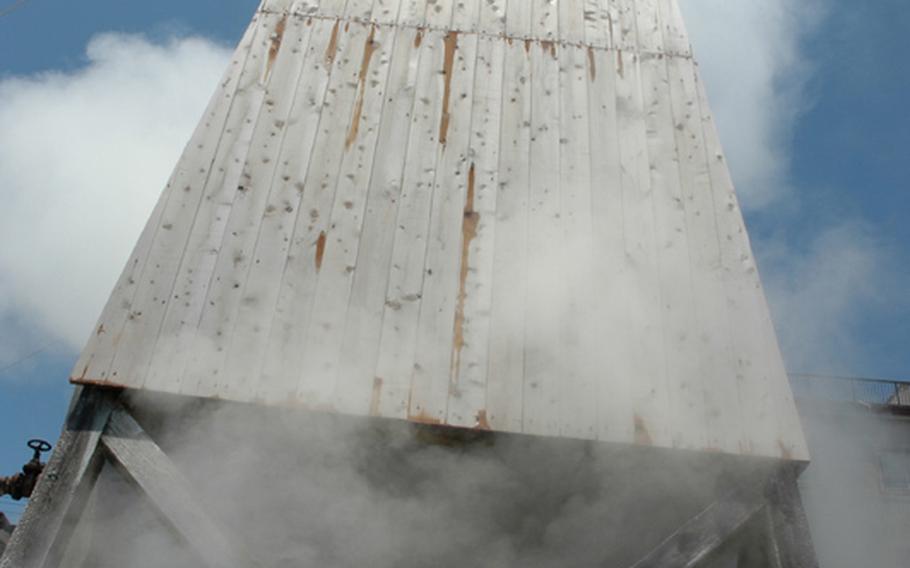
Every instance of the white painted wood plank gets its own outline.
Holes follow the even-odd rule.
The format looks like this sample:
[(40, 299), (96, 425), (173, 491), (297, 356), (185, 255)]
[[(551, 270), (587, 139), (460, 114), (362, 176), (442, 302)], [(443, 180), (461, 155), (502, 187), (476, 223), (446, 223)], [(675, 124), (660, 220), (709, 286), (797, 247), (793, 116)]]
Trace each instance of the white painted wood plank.
[[(697, 322), (693, 306), (695, 300), (691, 271), (688, 226), (680, 179), (680, 169), (670, 97), (669, 77), (665, 57), (651, 52), (642, 56), (640, 66), (655, 219), (655, 236), (657, 245), (660, 280), (661, 314), (666, 360), (667, 383), (671, 429), (671, 443), (674, 448), (703, 449), (707, 446), (705, 399), (705, 383), (699, 361)], [(663, 48), (655, 45), (655, 52)]]
[(341, 57), (354, 55), (356, 47), (348, 49), (349, 37), (336, 20), (313, 20), (314, 29), (293, 121), (289, 122), (285, 155), (280, 161), (281, 169), (279, 199), (274, 205), (280, 210), (291, 208), (289, 221), (281, 215), (264, 218), (259, 246), (264, 251), (273, 250), (281, 252), (269, 256), (267, 262), (254, 265), (247, 286), (261, 290), (264, 305), (274, 305), (264, 357), (261, 364), (257, 398), (272, 403), (286, 403), (296, 400), (304, 337), (311, 307), (310, 301), (315, 277), (320, 238), (324, 225), (320, 218), (321, 205), (326, 199), (325, 174), (329, 169), (330, 152), (337, 147), (340, 136), (330, 121), (346, 111), (337, 94), (351, 78), (337, 62)]
[(531, 96), (532, 100), (528, 224), (528, 292), (526, 308), (525, 341), (524, 415), (523, 432), (540, 435), (557, 435), (559, 431), (559, 398), (566, 366), (565, 354), (559, 349), (561, 330), (559, 324), (567, 307), (562, 245), (560, 189), (560, 144), (559, 63), (555, 48), (545, 42), (534, 42), (531, 47)]
[(444, 86), (440, 80), (445, 54), (444, 43), (446, 34), (430, 29), (421, 35), (418, 78), (402, 186), (395, 232), (388, 287), (383, 314), (380, 347), (375, 376), (384, 385), (378, 403), (378, 414), (385, 417), (408, 418), (408, 413), (412, 373), (416, 358), (417, 323), (425, 273), (425, 262), (434, 174), (439, 153), (439, 133), (442, 110), (439, 102), (442, 98)]
[(265, 12), (282, 12), (290, 10), (294, 0), (263, 0), (260, 4), (258, 11)]
[(509, 0), (481, 0), (480, 7), (480, 21), (479, 28), (481, 32), (493, 35), (501, 35), (505, 34), (506, 28), (506, 7)]
[(693, 341), (696, 323), (687, 225), (679, 177), (680, 170), (670, 98), (669, 80), (657, 3), (637, 1), (636, 6), (639, 46), (639, 66), (649, 162), (651, 193), (654, 215), (654, 235), (657, 253), (661, 323), (664, 348), (667, 398), (669, 403), (670, 443), (674, 448), (704, 449), (707, 445), (704, 388), (704, 381), (699, 368), (699, 357)]
[(319, 5), (318, 14), (323, 17), (336, 18), (343, 18), (345, 15), (345, 10), (346, 6), (349, 1), (358, 1), (356, 0), (320, 0)]
[(401, 10), (405, 0), (374, 0), (371, 18), (374, 22), (384, 25), (393, 25), (398, 23)]
[(591, 202), (594, 250), (593, 279), (590, 285), (590, 310), (593, 320), (594, 349), (588, 354), (598, 374), (598, 388), (591, 393), (597, 402), (598, 440), (626, 443), (634, 442), (634, 414), (631, 402), (631, 384), (635, 376), (632, 361), (628, 354), (633, 352), (635, 326), (632, 308), (624, 299), (635, 296), (631, 268), (625, 253), (623, 191), (618, 132), (616, 83), (618, 79), (617, 53), (598, 49), (589, 51), (589, 129), (591, 154)]
[(704, 381), (705, 414), (707, 431), (706, 449), (736, 453), (743, 442), (740, 404), (735, 376), (733, 346), (730, 342), (731, 326), (726, 301), (717, 301), (726, 297), (723, 282), (719, 238), (715, 221), (711, 181), (695, 81), (695, 72), (692, 60), (674, 57), (668, 60), (672, 105), (677, 145), (679, 152), (683, 202), (686, 214), (692, 266), (693, 288), (696, 292), (694, 306), (697, 319), (692, 332), (693, 348), (699, 355), (700, 374)]
[(293, 14), (303, 17), (311, 17), (317, 15), (319, 12), (320, 0), (294, 0), (289, 11)]
[(373, 384), (372, 377), (362, 377), (357, 381), (339, 375), (340, 360), (352, 356), (342, 350), (347, 312), (353, 279), (358, 267), (358, 256), (366, 205), (367, 195), (363, 188), (369, 187), (377, 143), (387, 143), (378, 139), (380, 121), (386, 96), (390, 58), (399, 32), (394, 28), (373, 26), (362, 46), (363, 53), (360, 59), (359, 84), (353, 112), (348, 121), (345, 149), (326, 236), (326, 245), (313, 301), (313, 311), (307, 335), (305, 355), (301, 366), (302, 376), (322, 376), (327, 399), (336, 410), (347, 409), (361, 415), (368, 413)]
[(442, 114), (438, 142), (439, 155), (433, 187), (423, 286), (417, 330), (417, 349), (412, 381), (409, 414), (434, 423), (445, 421), (450, 388), (454, 338), (455, 313), (460, 282), (460, 269), (464, 213), (470, 170), (468, 151), (470, 136), (475, 69), (477, 58), (477, 34), (446, 34), (444, 52)]
[(206, 121), (202, 136), (191, 141), (184, 161), (179, 168), (173, 182), (174, 189), (160, 220), (160, 225), (138, 284), (129, 315), (118, 339), (108, 376), (109, 380), (128, 382), (133, 385), (142, 384), (154, 346), (154, 338), (158, 336), (166, 308), (171, 298), (178, 268), (185, 251), (196, 214), (200, 207), (206, 186), (222, 149), (236, 145), (230, 136), (223, 136), (226, 115), (229, 124), (232, 118), (227, 113), (255, 114), (259, 101), (256, 94), (263, 79), (267, 47), (271, 42), (270, 37), (281, 19), (274, 15), (263, 15), (259, 20), (253, 43), (238, 83), (234, 83), (237, 93), (227, 105), (218, 105)]
[(622, 48), (622, 7), (621, 2), (624, 0), (599, 0), (605, 4), (604, 10), (607, 18), (607, 25), (609, 32), (609, 42), (607, 46), (609, 49), (617, 50)]
[(669, 446), (669, 407), (661, 313), (660, 279), (655, 228), (654, 209), (645, 126), (645, 114), (640, 87), (638, 55), (620, 50), (615, 54), (618, 58), (617, 99), (617, 116), (621, 155), (625, 251), (630, 280), (625, 301), (630, 310), (629, 331), (632, 340), (627, 355), (631, 369), (631, 404), (634, 414), (636, 442), (643, 445)]
[(475, 33), (479, 30), (480, 9), (480, 4), (487, 0), (455, 0), (452, 19), (452, 29), (462, 32), (471, 33)]
[(399, 18), (399, 25), (409, 27), (422, 27), (426, 25), (426, 15), (428, 8), (428, 4), (427, 0), (401, 0), (402, 3)]
[[(588, 86), (591, 79), (588, 67), (588, 48), (563, 45), (560, 49), (559, 90), (560, 105), (559, 118), (561, 225), (563, 242), (557, 254), (562, 261), (563, 268), (559, 280), (564, 283), (566, 298), (558, 316), (559, 336), (556, 346), (565, 365), (560, 370), (559, 431), (562, 436), (589, 439), (597, 438), (597, 398), (591, 395), (598, 389), (598, 372), (603, 370), (594, 365), (592, 354), (601, 349), (600, 338), (595, 337), (590, 305), (600, 290), (594, 283), (594, 266), (590, 137), (589, 122)], [(583, 31), (580, 11), (577, 26)]]
[[(311, 32), (300, 47), (290, 52), (292, 68), (286, 70), (293, 82), (285, 87), (287, 94), (276, 106), (268, 146), (253, 154), (251, 174), (247, 181), (251, 186), (260, 188), (267, 196), (264, 208), (260, 211), (246, 276), (240, 292), (233, 334), (228, 339), (231, 345), (222, 374), (226, 382), (235, 386), (234, 396), (247, 400), (267, 397), (280, 392), (286, 397), (289, 389), (287, 384), (266, 384), (263, 368), (282, 276), (286, 265), (290, 241), (298, 216), (305, 175), (327, 87), (329, 72), (325, 62), (325, 50), (335, 23), (321, 18), (301, 23)], [(275, 165), (268, 178), (256, 173), (260, 163), (265, 166), (266, 159)]]
[(636, 52), (639, 50), (638, 35), (638, 26), (637, 22), (635, 0), (611, 0), (611, 4), (614, 6), (615, 16), (611, 47), (617, 51), (632, 52)]
[(432, 0), (427, 2), (426, 21), (427, 27), (442, 30), (447, 30), (451, 29), (454, 5), (455, 1), (463, 1), (461, 0)]
[(515, 432), (523, 432), (523, 408), (521, 395), (524, 381), (524, 336), (527, 287), (527, 258), (529, 163), (531, 111), (530, 56), (523, 42), (507, 42), (505, 58), (505, 79), (503, 85), (503, 103), (500, 139), (499, 190), (497, 203), (490, 341), (487, 404), (490, 425), (493, 429)]
[(530, 38), (532, 31), (532, 5), (531, 0), (508, 0), (506, 15), (506, 33), (510, 38), (519, 39)]
[[(228, 143), (223, 143), (214, 163), (219, 164), (207, 181), (202, 205), (195, 218), (174, 288), (154, 350), (145, 384), (151, 388), (161, 388), (165, 385), (174, 390), (180, 390), (184, 372), (190, 358), (195, 353), (196, 333), (234, 202), (236, 198), (253, 131), (253, 107), (248, 110), (233, 112), (225, 128), (225, 133)], [(256, 97), (256, 113), (265, 94), (258, 90), (250, 95)], [(185, 385), (189, 394), (195, 394), (195, 383)], [(289, 18), (291, 28), (301, 25), (295, 18)], [(282, 42), (295, 42), (289, 37), (295, 34), (285, 31), (288, 39), (282, 38)], [(251, 69), (252, 74), (259, 70)]]
[[(374, 373), (379, 352), (383, 312), (386, 299), (396, 222), (402, 187), (418, 77), (420, 47), (415, 40), (422, 31), (407, 28), (399, 31), (392, 58), (387, 96), (379, 134), (380, 140), (366, 197), (367, 201), (345, 328), (340, 367), (335, 392), (335, 405), (342, 412), (378, 414), (380, 398), (384, 389), (383, 379), (376, 377)], [(349, 385), (372, 385), (371, 392), (349, 389)]]
[(610, 10), (616, 10), (612, 0), (583, 0), (584, 4), (584, 38), (588, 45), (598, 48), (608, 48), (611, 44), (611, 38), (613, 31), (613, 12)]
[(780, 452), (778, 442), (781, 431), (774, 405), (773, 389), (767, 372), (765, 347), (761, 327), (762, 319), (758, 307), (760, 289), (757, 283), (757, 268), (749, 247), (743, 219), (734, 191), (726, 160), (722, 151), (713, 117), (709, 111), (701, 80), (696, 77), (699, 94), (699, 103), (711, 177), (727, 300), (733, 325), (731, 334), (737, 357), (735, 368), (745, 433), (744, 447), (739, 450), (742, 454), (776, 455)]
[(348, 0), (344, 10), (344, 17), (347, 19), (352, 19), (357, 21), (366, 22), (370, 21), (372, 16), (374, 0)]
[[(354, 87), (351, 82), (356, 73), (351, 67), (359, 68), (359, 61), (351, 63), (362, 44), (355, 47), (352, 40), (353, 33), (345, 32), (343, 25), (339, 27), (333, 24), (328, 45), (338, 49), (327, 48), (325, 64), (333, 67), (328, 92), (322, 107), (318, 134), (303, 182), (301, 202), (297, 209), (297, 219), (289, 246), (288, 259), (282, 278), (275, 310), (276, 316), (270, 335), (266, 361), (271, 361), (272, 348), (285, 356), (276, 362), (280, 365), (277, 369), (268, 368), (270, 377), (276, 377), (279, 384), (297, 386), (304, 335), (309, 317), (320, 247), (333, 195), (346, 132), (331, 126), (336, 122), (342, 122), (351, 114)], [(363, 29), (359, 24), (351, 29)]]
[(446, 423), (455, 426), (488, 429), (487, 390), (490, 337), (490, 317), (492, 306), (492, 287), (496, 223), (496, 209), (499, 175), (499, 135), (501, 126), (502, 84), (504, 69), (505, 41), (494, 37), (480, 37), (478, 45), (478, 58), (474, 86), (469, 159), (468, 185), (462, 224), (461, 285), (455, 317), (455, 330), (452, 370), (453, 381), (448, 406)]
[[(188, 266), (187, 271), (209, 282), (199, 318), (195, 341), (184, 341), (192, 347), (187, 366), (190, 379), (180, 385), (195, 394), (225, 396), (234, 389), (246, 392), (251, 377), (240, 377), (225, 372), (225, 358), (229, 353), (239, 307), (244, 300), (243, 290), (273, 179), (282, 138), (283, 125), (288, 121), (303, 60), (296, 53), (306, 44), (310, 28), (299, 19), (284, 17), (279, 20), (263, 58), (268, 60), (264, 68), (258, 95), (263, 101), (260, 112), (245, 117), (239, 129), (251, 131), (235, 146), (235, 152), (227, 166), (232, 168), (225, 180), (231, 184), (221, 193), (226, 197), (224, 207), (213, 220), (207, 216), (198, 220), (200, 231), (209, 230), (213, 245), (218, 251), (213, 272), (196, 273), (196, 266)], [(234, 169), (242, 165), (241, 173)], [(223, 236), (222, 241), (217, 243), (218, 236)], [(214, 209), (207, 206), (209, 214)]]
[(297, 377), (297, 400), (308, 406), (329, 407), (332, 381), (325, 373), (304, 372), (308, 355), (312, 353), (308, 344), (310, 324), (312, 320), (318, 276), (323, 268), (331, 224), (331, 215), (336, 195), (351, 122), (360, 86), (359, 80), (364, 52), (372, 27), (356, 23), (342, 25), (338, 34), (339, 51), (335, 59), (327, 98), (324, 102), (318, 136), (304, 183), (303, 195), (279, 298), (278, 310), (290, 312), (294, 317), (286, 320), (291, 330), (279, 329), (279, 344), (299, 351), (284, 362), (282, 370)]
[(584, 43), (585, 39), (585, 0), (559, 0), (558, 4), (559, 40), (562, 42), (580, 45)]
[(559, 37), (559, 7), (556, 0), (528, 0), (531, 5), (532, 15), (532, 37), (539, 40), (550, 41), (557, 41)]
[(679, 5), (677, 0), (658, 0), (660, 13), (660, 17), (665, 51), (668, 55), (672, 54), (687, 57), (691, 56), (691, 46), (686, 28), (680, 10)]
[(658, 0), (635, 0), (635, 12), (638, 31), (638, 44), (639, 52), (654, 53), (663, 53), (663, 39)]

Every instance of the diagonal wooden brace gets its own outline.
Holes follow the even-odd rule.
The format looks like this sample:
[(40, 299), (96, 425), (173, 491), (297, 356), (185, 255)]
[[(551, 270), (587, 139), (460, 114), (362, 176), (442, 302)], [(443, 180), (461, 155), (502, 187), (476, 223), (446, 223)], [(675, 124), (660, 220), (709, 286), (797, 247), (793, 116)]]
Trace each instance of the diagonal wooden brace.
[(213, 568), (255, 566), (252, 562), (241, 553), (205, 511), (196, 498), (194, 490), (168, 457), (125, 409), (119, 406), (113, 410), (101, 440), (113, 463), (149, 497), (149, 501), (175, 530), (199, 555), (206, 565)]
[(693, 568), (718, 549), (745, 526), (749, 521), (765, 507), (764, 501), (760, 496), (737, 493), (732, 493), (725, 497), (717, 500), (681, 527), (646, 556), (634, 564), (630, 568)]
[(105, 456), (147, 495), (160, 514), (197, 553), (205, 565), (214, 568), (250, 567), (256, 565), (243, 555), (199, 505), (193, 490), (171, 461), (118, 401), (119, 393), (92, 388), (79, 388), (74, 396), (74, 403), (60, 439), (23, 516), (0, 562), (0, 568), (43, 568), (58, 565), (105, 461)]

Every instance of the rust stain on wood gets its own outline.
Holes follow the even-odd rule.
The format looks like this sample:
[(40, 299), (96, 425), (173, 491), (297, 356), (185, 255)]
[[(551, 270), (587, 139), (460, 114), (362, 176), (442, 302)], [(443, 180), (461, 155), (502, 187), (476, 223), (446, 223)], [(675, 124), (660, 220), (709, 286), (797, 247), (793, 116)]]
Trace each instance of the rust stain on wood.
[(89, 379), (82, 377), (70, 377), (70, 383), (73, 384), (96, 387), (103, 389), (123, 390), (129, 388), (125, 385), (104, 380)]
[(634, 415), (634, 429), (635, 443), (639, 445), (645, 445), (649, 446), (653, 445), (653, 441), (643, 418), (638, 415)]
[(486, 410), (479, 410), (476, 416), (476, 430), (492, 431), (492, 428), (489, 422)]
[(340, 20), (336, 20), (332, 30), (331, 36), (325, 54), (325, 63), (327, 67), (331, 67), (334, 63), (337, 52), (338, 44), (338, 39)]
[(426, 413), (427, 411), (423, 410), (418, 413), (409, 415), (408, 420), (412, 422), (420, 424), (433, 425), (442, 425), (442, 421), (439, 419)]
[(444, 45), (445, 51), (443, 72), (445, 76), (445, 83), (443, 101), (443, 109), (440, 127), (439, 141), (444, 147), (447, 142), (447, 137), (450, 121), (450, 110), (451, 90), (455, 53), (457, 49), (458, 32), (454, 31), (449, 31), (444, 40)]
[(288, 17), (288, 15), (284, 14), (277, 24), (273, 35), (272, 35), (269, 49), (266, 75), (267, 79), (271, 74), (274, 65), (277, 58), (286, 29)]
[(525, 51), (528, 55), (530, 52), (532, 40), (528, 39), (526, 39), (525, 41), (524, 39), (524, 45)]
[(617, 70), (620, 77), (624, 79), (624, 63), (622, 49), (617, 50)]
[(549, 52), (553, 59), (557, 59), (557, 55), (556, 42), (549, 40), (541, 40), (541, 46), (544, 52)]
[(596, 62), (594, 48), (589, 46), (587, 50), (588, 53), (589, 71), (591, 81), (594, 81), (596, 78)]
[(466, 287), (470, 266), (470, 250), (472, 242), (476, 237), (480, 216), (474, 209), (476, 177), (475, 164), (472, 163), (469, 170), (467, 192), (463, 218), (463, 235), (459, 291), (455, 316), (452, 367), (452, 380), (456, 381), (460, 371), (461, 355), (464, 345), (464, 311), (467, 294)]
[(414, 46), (415, 48), (419, 48), (421, 46), (423, 38), (424, 30), (423, 28), (417, 28), (415, 37), (414, 42)]
[(384, 383), (383, 379), (375, 376), (374, 380), (370, 408), (370, 415), (375, 417), (380, 415), (380, 408), (381, 394)]
[(374, 24), (371, 28), (370, 34), (365, 44), (362, 62), (359, 74), (359, 92), (352, 120), (346, 142), (346, 151), (355, 142), (359, 132), (359, 128), (362, 116), (363, 106), (366, 88), (366, 81), (371, 60), (377, 48), (375, 37), (376, 26)]
[(317, 272), (321, 270), (322, 265), (326, 246), (327, 238), (326, 232), (322, 231), (319, 236), (316, 243), (316, 249), (315, 264)]

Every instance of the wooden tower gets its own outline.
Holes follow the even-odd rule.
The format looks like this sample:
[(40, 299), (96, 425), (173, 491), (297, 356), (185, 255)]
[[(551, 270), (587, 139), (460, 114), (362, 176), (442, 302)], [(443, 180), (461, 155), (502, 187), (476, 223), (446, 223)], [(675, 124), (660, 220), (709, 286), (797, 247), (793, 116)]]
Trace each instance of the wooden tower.
[(758, 516), (765, 516), (776, 563), (785, 568), (815, 566), (794, 481), (809, 457), (742, 217), (676, 0), (264, 0), (171, 178), (72, 374), (78, 393), (60, 444), (0, 567), (52, 566), (104, 461), (117, 462), (187, 540), (205, 550), (225, 550), (225, 558), (205, 557), (211, 565), (226, 565), (231, 544), (208, 519), (166, 456), (120, 401), (120, 393), (137, 391), (418, 423), (427, 426), (579, 440), (644, 451), (762, 464), (758, 482), (737, 484), (648, 553), (635, 566), (694, 566)]

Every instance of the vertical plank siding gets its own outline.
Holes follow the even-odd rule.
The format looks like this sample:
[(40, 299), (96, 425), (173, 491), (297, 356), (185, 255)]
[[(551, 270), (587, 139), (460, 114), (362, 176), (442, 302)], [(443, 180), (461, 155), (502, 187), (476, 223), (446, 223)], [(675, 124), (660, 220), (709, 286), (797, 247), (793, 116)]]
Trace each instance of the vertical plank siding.
[(808, 455), (741, 213), (676, 0), (264, 0), (166, 188), (73, 373), (72, 381), (490, 430), (802, 460)]

